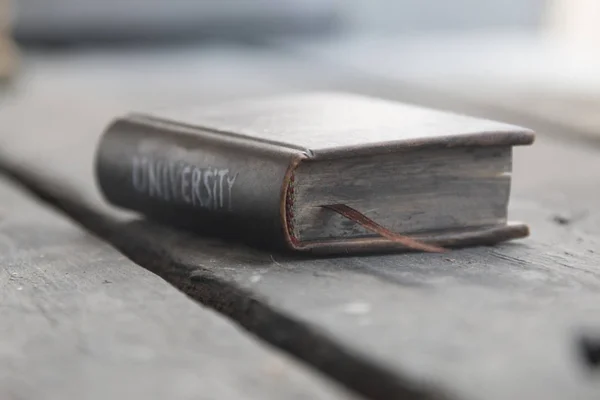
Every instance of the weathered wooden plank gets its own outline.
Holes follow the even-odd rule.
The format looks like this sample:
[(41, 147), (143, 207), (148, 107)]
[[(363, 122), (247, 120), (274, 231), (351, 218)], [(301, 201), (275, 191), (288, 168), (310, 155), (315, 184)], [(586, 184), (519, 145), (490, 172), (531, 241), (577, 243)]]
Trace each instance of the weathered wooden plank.
[[(142, 221), (123, 223), (118, 238), (110, 237), (127, 255), (169, 280), (191, 296), (232, 316), (249, 330), (376, 398), (399, 393), (405, 382), (434, 382), (458, 397), (490, 399), (527, 398), (598, 398), (600, 379), (589, 372), (587, 364), (581, 359), (579, 334), (600, 326), (600, 273), (597, 266), (600, 240), (597, 224), (599, 190), (600, 159), (593, 150), (567, 146), (542, 136), (532, 148), (517, 150), (511, 218), (524, 220), (532, 225), (533, 237), (524, 241), (495, 247), (464, 249), (446, 255), (414, 254), (318, 259), (294, 259), (198, 237)], [(2, 124), (16, 133), (0, 138), (5, 148), (14, 149), (11, 157), (21, 159), (32, 169), (51, 171), (56, 177), (74, 184), (96, 204), (96, 208), (114, 212), (100, 202), (91, 174), (93, 146), (101, 124), (100, 114), (109, 113), (109, 97), (97, 97), (88, 104), (69, 104), (69, 113), (81, 115), (92, 106), (86, 118), (51, 118), (56, 136), (44, 138), (40, 124), (45, 112), (43, 95), (13, 105), (12, 122)], [(53, 150), (42, 153), (23, 141), (33, 140), (56, 144)], [(357, 371), (371, 371), (370, 382), (361, 382)], [(56, 106), (52, 115), (66, 114), (67, 106)], [(378, 392), (368, 385), (375, 381), (386, 387)], [(31, 117), (19, 127), (18, 115)], [(344, 352), (353, 354), (354, 358), (343, 358)], [(63, 96), (77, 97), (77, 90)]]
[[(188, 275), (187, 284), (177, 285), (191, 295), (229, 314), (276, 344), (283, 346), (291, 333), (281, 326), (278, 316), (287, 315), (317, 331), (325, 333), (359, 356), (391, 370), (401, 381), (407, 371), (414, 381), (437, 382), (454, 394), (466, 397), (498, 399), (520, 397), (564, 398), (596, 398), (599, 381), (586, 374), (584, 363), (578, 357), (578, 334), (598, 326), (600, 275), (596, 267), (599, 237), (568, 229), (555, 223), (548, 212), (533, 202), (517, 201), (511, 211), (527, 216), (535, 231), (546, 233), (519, 244), (461, 250), (445, 256), (415, 254), (311, 260), (289, 259), (230, 244), (207, 240), (144, 222), (125, 224), (122, 229), (131, 241), (143, 246), (127, 253), (144, 263), (144, 257), (153, 257), (155, 272), (174, 264)], [(241, 312), (230, 290), (252, 297), (264, 306), (260, 311)], [(283, 339), (269, 335), (284, 335)]]
[[(36, 72), (30, 75), (25, 88), (7, 101), (0, 113), (2, 117), (0, 143), (8, 152), (2, 152), (2, 156), (35, 171), (52, 170), (52, 176), (44, 180), (47, 191), (65, 194), (60, 185), (65, 181), (71, 184), (93, 204), (95, 211), (105, 211), (121, 218), (128, 218), (129, 214), (119, 213), (101, 201), (93, 177), (93, 156), (97, 139), (107, 122), (117, 113), (126, 112), (129, 107), (151, 106), (155, 104), (152, 97), (138, 93), (137, 102), (127, 97), (129, 86), (119, 89), (115, 86), (116, 93), (97, 91), (92, 99), (84, 103), (76, 101), (94, 85), (83, 80), (79, 81), (72, 79), (77, 73), (67, 75), (61, 67), (55, 70), (41, 69), (38, 77)], [(234, 312), (250, 317), (254, 325), (263, 321), (263, 331), (289, 341), (294, 354), (305, 359), (318, 358), (322, 370), (336, 377), (356, 390), (381, 398), (389, 398), (390, 393), (405, 398), (427, 398), (429, 391), (414, 387), (417, 383), (404, 381), (396, 374), (390, 374), (357, 358), (334, 342), (321, 338), (298, 323), (283, 322), (279, 329), (273, 321), (272, 312), (266, 315), (249, 311), (251, 297), (242, 293), (236, 303), (236, 296), (226, 296), (224, 301), (237, 304)], [(137, 228), (108, 227), (108, 233), (103, 218), (99, 226), (95, 224), (99, 216), (89, 215), (78, 203), (67, 208), (79, 219), (86, 216), (91, 222), (88, 227), (115, 239), (112, 243), (145, 267), (163, 277), (182, 289), (189, 285), (188, 280), (181, 281), (180, 276), (188, 277), (198, 267), (192, 265), (189, 270), (183, 265), (175, 265), (181, 269), (166, 268), (162, 263), (171, 257), (150, 242), (139, 242)], [(192, 96), (186, 84), (170, 89), (174, 99)], [(192, 284), (186, 292), (201, 301), (205, 300), (202, 293), (194, 293)], [(265, 92), (278, 90), (278, 86), (272, 82), (265, 85)], [(63, 103), (57, 104), (54, 97), (60, 87)], [(196, 101), (207, 102), (210, 93), (203, 93)], [(29, 146), (25, 143), (32, 140), (40, 146)], [(160, 250), (158, 254), (144, 251), (154, 249)], [(219, 291), (226, 291), (231, 288), (219, 286)], [(226, 97), (222, 92), (215, 95)], [(65, 204), (56, 203), (60, 208)], [(113, 99), (121, 97), (121, 102)]]
[[(198, 267), (195, 278), (198, 291), (210, 292), (215, 279), (236, 285), (252, 293), (279, 313), (290, 316), (326, 333), (361, 356), (392, 369), (402, 375), (407, 372), (416, 381), (437, 382), (454, 394), (470, 398), (498, 399), (521, 398), (596, 398), (600, 390), (600, 379), (589, 375), (584, 362), (579, 356), (579, 336), (589, 329), (600, 327), (600, 272), (597, 267), (600, 242), (597, 237), (557, 228), (547, 212), (526, 204), (517, 204), (512, 210), (527, 216), (536, 231), (555, 232), (521, 243), (488, 248), (463, 249), (444, 256), (415, 254), (310, 260), (295, 260), (204, 240), (146, 223), (127, 227), (136, 235), (158, 245), (184, 265)], [(214, 293), (204, 300), (235, 316), (236, 312), (227, 308), (227, 296)], [(253, 321), (244, 321), (251, 329)], [(208, 261), (194, 262), (201, 257)]]
[(1, 178), (0, 183), (0, 352), (0, 399), (96, 399), (117, 398), (140, 399), (244, 399), (315, 399), (354, 398), (350, 394), (279, 352), (260, 343), (211, 310), (195, 303), (161, 279), (135, 264), (107, 245), (74, 226), (59, 215), (28, 198)]

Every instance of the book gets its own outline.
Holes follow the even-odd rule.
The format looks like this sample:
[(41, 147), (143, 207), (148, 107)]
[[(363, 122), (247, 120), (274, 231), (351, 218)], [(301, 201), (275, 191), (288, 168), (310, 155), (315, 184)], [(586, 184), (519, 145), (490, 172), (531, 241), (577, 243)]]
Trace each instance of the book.
[(456, 246), (487, 244), (528, 236), (529, 229), (525, 224), (506, 220), (510, 193), (513, 146), (532, 144), (535, 132), (516, 126), (348, 93), (301, 93), (284, 96), (243, 100), (200, 109), (195, 107), (127, 114), (112, 121), (102, 136), (96, 156), (97, 182), (105, 198), (111, 203), (157, 220), (192, 229), (202, 234), (223, 236), (279, 248), (326, 253), (389, 251), (412, 249), (434, 251)]

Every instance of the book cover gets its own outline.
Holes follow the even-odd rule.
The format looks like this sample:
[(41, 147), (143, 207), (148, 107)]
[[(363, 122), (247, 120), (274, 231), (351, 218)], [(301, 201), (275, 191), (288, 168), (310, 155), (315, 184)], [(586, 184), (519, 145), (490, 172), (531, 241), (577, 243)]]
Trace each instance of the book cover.
[(200, 109), (194, 108), (130, 114), (116, 119), (107, 129), (99, 146), (96, 163), (98, 183), (106, 199), (116, 205), (168, 223), (186, 226), (205, 234), (240, 238), (263, 245), (318, 252), (344, 252), (413, 249), (433, 251), (445, 247), (492, 243), (527, 236), (528, 226), (507, 220), (513, 146), (531, 144), (535, 138), (532, 131), (516, 126), (373, 98), (341, 93), (307, 93), (273, 98), (249, 100)]

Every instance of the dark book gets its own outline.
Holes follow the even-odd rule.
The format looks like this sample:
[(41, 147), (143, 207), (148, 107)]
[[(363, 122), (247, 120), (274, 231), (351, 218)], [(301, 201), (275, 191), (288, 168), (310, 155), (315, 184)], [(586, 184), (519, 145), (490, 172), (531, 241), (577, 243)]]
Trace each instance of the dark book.
[(528, 236), (527, 225), (506, 221), (511, 182), (512, 146), (532, 144), (534, 132), (512, 125), (350, 94), (318, 93), (235, 102), (211, 108), (197, 108), (130, 114), (117, 119), (107, 129), (99, 146), (96, 169), (99, 185), (106, 198), (115, 205), (140, 212), (153, 218), (190, 227), (204, 233), (231, 236), (273, 246), (324, 252), (341, 252), (391, 250), (410, 248), (435, 251), (443, 247), (488, 244)]

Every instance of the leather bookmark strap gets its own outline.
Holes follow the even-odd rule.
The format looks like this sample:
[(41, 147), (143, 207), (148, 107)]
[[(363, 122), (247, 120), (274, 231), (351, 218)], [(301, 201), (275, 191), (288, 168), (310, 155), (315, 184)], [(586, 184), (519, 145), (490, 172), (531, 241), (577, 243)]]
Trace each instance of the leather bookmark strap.
[(322, 207), (333, 211), (359, 224), (365, 228), (386, 238), (392, 241), (403, 245), (411, 249), (424, 251), (427, 252), (440, 253), (447, 252), (448, 249), (428, 244), (394, 232), (382, 226), (355, 209), (344, 204), (323, 205)]

